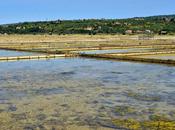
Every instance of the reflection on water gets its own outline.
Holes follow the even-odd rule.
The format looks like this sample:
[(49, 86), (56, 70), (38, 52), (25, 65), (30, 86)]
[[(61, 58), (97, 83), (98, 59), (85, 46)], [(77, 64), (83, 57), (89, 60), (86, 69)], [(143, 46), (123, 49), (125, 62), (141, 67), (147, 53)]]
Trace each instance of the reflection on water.
[(169, 118), (175, 120), (175, 68), (166, 66), (150, 64), (145, 64), (125, 62), (120, 62), (103, 60), (85, 59), (75, 58), (73, 59), (61, 59), (51, 60), (29, 61), (8, 62), (0, 63), (0, 129), (5, 130), (10, 129), (14, 130), (19, 129), (25, 130), (32, 129), (59, 129), (67, 127), (69, 129), (90, 129), (97, 128), (110, 129), (115, 128), (111, 120), (118, 118), (122, 119), (127, 118), (132, 118), (140, 120), (146, 120), (150, 118), (150, 116), (154, 114), (165, 115)]

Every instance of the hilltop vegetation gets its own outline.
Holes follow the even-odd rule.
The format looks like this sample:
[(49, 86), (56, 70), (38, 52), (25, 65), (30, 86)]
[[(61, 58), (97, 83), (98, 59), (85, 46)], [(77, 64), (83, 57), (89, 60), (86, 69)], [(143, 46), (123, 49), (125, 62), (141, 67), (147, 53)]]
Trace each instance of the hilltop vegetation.
[(137, 34), (150, 33), (159, 34), (162, 32), (165, 34), (174, 34), (175, 32), (175, 15), (165, 15), (163, 16), (139, 17), (126, 19), (97, 19), (69, 20), (63, 20), (49, 21), (31, 22), (27, 22), (14, 24), (2, 25), (0, 27), (0, 33), (3, 34), (55, 34), (88, 34), (93, 35), (102, 33), (105, 34)]

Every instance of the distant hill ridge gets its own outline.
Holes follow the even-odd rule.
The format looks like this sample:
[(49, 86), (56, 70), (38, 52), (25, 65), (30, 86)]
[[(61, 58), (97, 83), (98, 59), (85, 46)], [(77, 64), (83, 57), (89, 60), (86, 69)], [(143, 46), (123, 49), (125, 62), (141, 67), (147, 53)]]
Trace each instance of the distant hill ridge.
[(62, 20), (48, 21), (28, 22), (18, 23), (12, 24), (0, 25), (0, 33), (3, 34), (51, 34), (49, 35), (56, 34), (88, 34), (92, 35), (99, 34), (142, 34), (146, 33), (155, 34), (175, 34), (175, 15), (158, 15), (160, 16), (139, 17), (130, 18), (124, 19), (90, 19), (70, 20)]

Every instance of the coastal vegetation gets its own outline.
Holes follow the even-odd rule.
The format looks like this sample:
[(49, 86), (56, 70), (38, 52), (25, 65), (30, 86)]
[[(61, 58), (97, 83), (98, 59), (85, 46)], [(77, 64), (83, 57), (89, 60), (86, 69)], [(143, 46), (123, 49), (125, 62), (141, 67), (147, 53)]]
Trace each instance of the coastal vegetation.
[(11, 24), (0, 25), (0, 33), (3, 34), (51, 34), (49, 35), (56, 34), (62, 35), (67, 34), (87, 34), (91, 35), (100, 34), (148, 34), (174, 34), (175, 32), (175, 15), (164, 15), (162, 16), (141, 17), (130, 18), (126, 19), (91, 19), (71, 20), (61, 20), (49, 21), (29, 22), (25, 22), (21, 23)]

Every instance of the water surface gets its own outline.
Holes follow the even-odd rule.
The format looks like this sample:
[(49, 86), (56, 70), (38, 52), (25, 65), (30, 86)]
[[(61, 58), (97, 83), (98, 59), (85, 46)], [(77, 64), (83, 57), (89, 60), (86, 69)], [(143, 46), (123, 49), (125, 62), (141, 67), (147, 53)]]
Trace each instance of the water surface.
[(119, 53), (134, 52), (147, 52), (152, 50), (154, 49), (148, 48), (130, 48), (126, 49), (120, 49), (106, 50), (97, 50), (83, 51), (78, 51), (79, 53), (92, 54), (106, 54), (115, 53)]
[(136, 56), (138, 57), (145, 58), (156, 59), (169, 60), (175, 60), (175, 54), (158, 54), (156, 55), (150, 55)]
[[(150, 116), (154, 114), (165, 115), (169, 118), (175, 120), (175, 67), (152, 64), (145, 64), (137, 63), (102, 60), (75, 58), (68, 58), (62, 59), (28, 61), (6, 62), (0, 63), (0, 129), (5, 130), (9, 129), (14, 130), (18, 129), (20, 130), (35, 129), (39, 128), (46, 129), (46, 128), (51, 129), (71, 128), (78, 129), (92, 129), (96, 128), (103, 129), (111, 129), (115, 128), (112, 122), (112, 119), (116, 119), (133, 118), (139, 120), (148, 120)], [(132, 112), (121, 113), (117, 108), (125, 108), (127, 107), (132, 107)]]
[(26, 56), (35, 55), (39, 55), (39, 53), (33, 53), (27, 52), (17, 51), (3, 50), (0, 49), (0, 57), (4, 57), (17, 56)]

